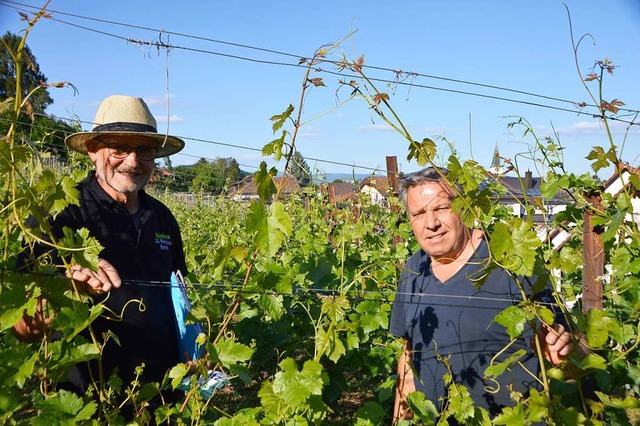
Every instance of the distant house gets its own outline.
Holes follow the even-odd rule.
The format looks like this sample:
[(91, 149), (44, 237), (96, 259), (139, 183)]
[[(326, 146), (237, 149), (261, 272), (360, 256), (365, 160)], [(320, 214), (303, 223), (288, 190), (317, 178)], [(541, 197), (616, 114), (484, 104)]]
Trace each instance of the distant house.
[(392, 193), (389, 181), (387, 177), (377, 176), (367, 176), (360, 184), (359, 190), (360, 192), (369, 196), (373, 204), (384, 206), (388, 206), (387, 197)]
[(548, 222), (558, 213), (565, 210), (570, 201), (567, 193), (562, 192), (552, 199), (544, 200), (544, 205), (534, 202), (542, 200), (541, 186), (543, 181), (542, 177), (535, 177), (531, 171), (527, 170), (523, 177), (513, 176), (506, 175), (514, 169), (511, 167), (505, 167), (502, 162), (497, 146), (495, 147), (491, 165), (488, 171), (489, 178), (503, 186), (508, 191), (504, 194), (498, 195), (497, 202), (510, 208), (513, 214), (518, 217), (522, 218), (526, 216), (525, 201), (531, 206), (536, 205), (531, 219), (538, 228), (540, 237), (543, 238), (546, 234)]
[[(534, 177), (531, 171), (526, 171), (524, 177), (494, 175), (490, 173), (490, 178), (501, 185), (507, 190), (506, 194), (498, 195), (497, 200), (500, 204), (507, 206), (511, 209), (514, 215), (518, 217), (525, 217), (526, 213), (525, 208), (525, 198), (530, 205), (534, 205), (534, 201), (543, 199), (540, 187), (543, 181), (541, 177)], [(570, 201), (566, 197), (558, 196), (544, 201), (544, 209), (539, 208), (535, 208), (532, 218), (534, 224), (541, 225), (545, 223), (545, 219), (550, 220), (558, 213), (565, 210)]]
[[(232, 185), (229, 190), (229, 198), (236, 201), (243, 201), (245, 202), (255, 200), (259, 198), (253, 175), (251, 175)], [(294, 176), (290, 175), (285, 177), (273, 177), (276, 187), (284, 186), (279, 194), (284, 197), (300, 192), (301, 188), (296, 177)]]
[(331, 203), (336, 206), (341, 207), (349, 200), (354, 198), (358, 192), (358, 187), (355, 183), (349, 182), (336, 182), (332, 183), (325, 183), (320, 186), (322, 193), (327, 195)]

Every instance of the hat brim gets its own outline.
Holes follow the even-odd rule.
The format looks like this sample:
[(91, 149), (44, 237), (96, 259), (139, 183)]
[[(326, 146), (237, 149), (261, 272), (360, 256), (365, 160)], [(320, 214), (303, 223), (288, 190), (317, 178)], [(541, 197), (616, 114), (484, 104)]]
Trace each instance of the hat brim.
[(186, 143), (181, 139), (177, 137), (149, 132), (127, 132), (109, 131), (107, 132), (80, 132), (72, 134), (66, 137), (65, 144), (71, 149), (82, 154), (88, 154), (86, 145), (87, 141), (94, 139), (100, 136), (135, 136), (148, 138), (158, 142), (158, 151), (156, 158), (166, 157), (174, 154), (182, 150)]

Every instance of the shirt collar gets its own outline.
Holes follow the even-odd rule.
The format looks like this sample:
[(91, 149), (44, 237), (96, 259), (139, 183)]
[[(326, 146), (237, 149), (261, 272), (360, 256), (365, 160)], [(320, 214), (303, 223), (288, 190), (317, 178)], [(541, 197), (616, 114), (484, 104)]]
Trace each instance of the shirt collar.
[[(112, 198), (102, 187), (97, 180), (95, 170), (91, 170), (82, 183), (85, 183), (87, 188), (100, 203), (114, 207), (121, 204)], [(149, 205), (148, 196), (144, 190), (140, 190), (138, 195), (140, 200), (140, 211), (147, 210)]]

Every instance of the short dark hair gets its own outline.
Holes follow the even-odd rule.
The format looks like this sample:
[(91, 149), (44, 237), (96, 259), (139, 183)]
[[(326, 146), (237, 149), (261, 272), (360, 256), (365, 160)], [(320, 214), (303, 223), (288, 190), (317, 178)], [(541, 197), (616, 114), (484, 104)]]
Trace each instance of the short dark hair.
[(407, 198), (407, 190), (424, 182), (443, 182), (448, 184), (446, 177), (450, 171), (443, 167), (438, 167), (434, 166), (422, 169), (418, 171), (401, 176), (400, 179), (399, 197), (403, 202), (406, 208)]

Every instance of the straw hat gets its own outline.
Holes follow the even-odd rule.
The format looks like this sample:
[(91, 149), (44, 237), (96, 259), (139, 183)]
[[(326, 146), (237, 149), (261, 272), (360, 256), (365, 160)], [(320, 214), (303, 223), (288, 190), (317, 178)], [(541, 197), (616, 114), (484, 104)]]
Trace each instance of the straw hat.
[[(83, 154), (87, 154), (86, 142), (102, 135), (125, 136), (143, 136), (157, 141), (159, 146), (157, 158), (164, 157), (174, 154), (183, 149), (185, 144), (182, 139), (157, 133), (157, 123), (143, 99), (129, 96), (115, 95), (106, 98), (100, 105), (95, 116), (93, 130), (89, 132), (80, 132), (69, 135), (65, 140), (66, 145), (73, 150)], [(125, 137), (122, 142), (127, 142)]]

